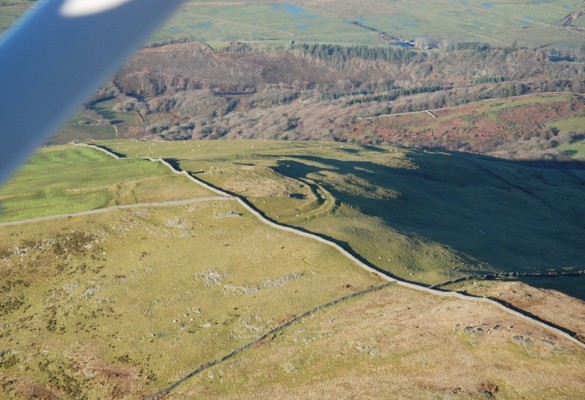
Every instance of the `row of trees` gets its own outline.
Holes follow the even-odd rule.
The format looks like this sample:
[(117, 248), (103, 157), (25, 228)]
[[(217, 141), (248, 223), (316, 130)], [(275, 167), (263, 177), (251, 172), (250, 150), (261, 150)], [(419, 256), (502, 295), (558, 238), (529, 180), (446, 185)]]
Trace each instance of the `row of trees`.
[(301, 44), (292, 46), (292, 50), (313, 56), (318, 58), (336, 62), (346, 62), (353, 58), (359, 58), (367, 60), (381, 60), (391, 62), (407, 62), (415, 57), (416, 53), (410, 50), (398, 47), (384, 46), (386, 47), (377, 47), (364, 45), (346, 46), (330, 44)]

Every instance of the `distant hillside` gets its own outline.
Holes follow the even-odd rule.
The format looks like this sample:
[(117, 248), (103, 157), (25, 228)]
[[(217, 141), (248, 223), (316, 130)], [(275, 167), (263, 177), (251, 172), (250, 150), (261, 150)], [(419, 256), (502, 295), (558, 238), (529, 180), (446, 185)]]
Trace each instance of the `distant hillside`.
[[(187, 42), (152, 47), (139, 51), (71, 122), (64, 133), (53, 140), (58, 143), (74, 139), (83, 140), (96, 125), (115, 130), (117, 137), (156, 140), (240, 138), (307, 140), (330, 140), (373, 144), (390, 143), (428, 148), (477, 152), (512, 158), (561, 158), (571, 153), (557, 147), (581, 141), (583, 125), (578, 123), (584, 112), (585, 102), (581, 96), (568, 94), (585, 92), (584, 81), (579, 78), (582, 62), (553, 62), (540, 50), (493, 48), (486, 45), (467, 46), (427, 52), (383, 46), (350, 46), (303, 44), (274, 49), (236, 43), (217, 51), (204, 44)], [(570, 128), (557, 129), (548, 123), (561, 123), (565, 119), (575, 121)], [(468, 104), (487, 99), (506, 99), (486, 103)]]

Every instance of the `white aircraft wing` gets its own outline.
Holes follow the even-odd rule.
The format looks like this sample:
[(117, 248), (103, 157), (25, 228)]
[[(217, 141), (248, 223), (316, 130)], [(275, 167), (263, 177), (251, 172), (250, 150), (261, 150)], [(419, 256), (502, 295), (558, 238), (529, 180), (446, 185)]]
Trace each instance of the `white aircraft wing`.
[(4, 182), (14, 171), (39, 146), (96, 90), (101, 83), (111, 76), (128, 55), (145, 41), (152, 33), (176, 8), (183, 0), (44, 0), (28, 13), (0, 39), (0, 184)]

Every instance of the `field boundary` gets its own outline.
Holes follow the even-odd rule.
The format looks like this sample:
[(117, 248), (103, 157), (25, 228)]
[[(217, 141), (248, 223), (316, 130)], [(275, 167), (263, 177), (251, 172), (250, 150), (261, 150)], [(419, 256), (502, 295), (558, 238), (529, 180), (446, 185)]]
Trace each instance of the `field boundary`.
[(396, 283), (394, 282), (387, 282), (351, 294), (321, 305), (297, 315), (284, 323), (270, 330), (256, 339), (236, 349), (220, 358), (214, 360), (203, 364), (182, 378), (171, 385), (155, 393), (144, 398), (144, 400), (154, 400), (166, 395), (183, 383), (203, 371), (230, 359), (250, 348), (259, 344), (270, 337), (282, 331), (293, 324), (302, 320), (320, 311), (351, 299), (365, 295), (385, 288)]
[[(120, 159), (123, 157), (121, 157), (117, 154), (114, 152), (102, 147), (85, 143), (74, 143), (75, 146), (88, 147), (102, 152), (109, 156), (110, 156), (115, 159)], [(117, 135), (117, 129), (116, 131), (116, 137)]]
[[(585, 343), (573, 335), (547, 321), (542, 320), (525, 311), (512, 308), (491, 298), (483, 297), (476, 297), (456, 292), (439, 290), (396, 279), (362, 261), (336, 243), (318, 235), (287, 226), (281, 225), (269, 219), (243, 198), (226, 192), (195, 177), (184, 170), (180, 170), (164, 159), (143, 157), (152, 162), (159, 162), (164, 165), (178, 175), (183, 175), (193, 182), (220, 195), (225, 199), (234, 199), (243, 207), (262, 222), (276, 229), (313, 239), (336, 249), (347, 258), (362, 268), (378, 276), (387, 281), (387, 283), (377, 286), (381, 288), (394, 284), (414, 290), (436, 296), (454, 298), (465, 301), (470, 301), (493, 306), (504, 312), (568, 340), (584, 350)], [(252, 342), (237, 349), (223, 357), (204, 364), (173, 384), (152, 395), (145, 397), (144, 400), (153, 400), (165, 395), (187, 380), (205, 370), (231, 358), (265, 339), (269, 336), (283, 329), (301, 319), (333, 304), (328, 303), (308, 311), (296, 317), (284, 324), (268, 332)], [(330, 303), (336, 304), (346, 299), (342, 298)], [(91, 145), (87, 146), (99, 148), (103, 151), (109, 149)], [(353, 296), (359, 295), (354, 292)]]
[(556, 271), (541, 273), (531, 272), (527, 273), (517, 272), (505, 272), (489, 274), (474, 274), (449, 280), (430, 286), (429, 289), (436, 289), (453, 284), (471, 280), (502, 280), (513, 277), (530, 278), (546, 278), (569, 277), (576, 277), (585, 276), (585, 270), (579, 270), (577, 271)]
[[(145, 159), (155, 162), (160, 162), (176, 174), (185, 176), (193, 182), (219, 195), (229, 199), (234, 199), (243, 207), (262, 222), (274, 228), (312, 239), (320, 242), (336, 249), (347, 258), (365, 270), (374, 274), (389, 282), (397, 284), (401, 286), (433, 295), (444, 297), (451, 297), (467, 301), (472, 301), (491, 305), (496, 307), (505, 312), (569, 340), (581, 348), (585, 349), (585, 343), (581, 341), (574, 336), (550, 324), (536, 319), (528, 315), (508, 307), (492, 299), (484, 297), (475, 297), (456, 292), (438, 290), (397, 279), (367, 264), (336, 243), (313, 233), (306, 232), (292, 227), (281, 225), (267, 218), (241, 197), (230, 194), (211, 185), (193, 176), (186, 171), (179, 171), (167, 161), (161, 158), (156, 159), (146, 157)], [(100, 147), (94, 145), (87, 146), (99, 148)], [(101, 152), (108, 149), (101, 148)]]
[(146, 158), (154, 162), (159, 162), (171, 169), (177, 174), (187, 175), (190, 180), (219, 194), (233, 198), (243, 207), (262, 222), (274, 228), (312, 239), (320, 242), (336, 249), (346, 257), (362, 268), (388, 281), (404, 287), (434, 295), (444, 297), (451, 297), (466, 301), (470, 301), (492, 305), (505, 312), (569, 340), (581, 348), (585, 349), (585, 343), (569, 333), (555, 326), (547, 321), (537, 319), (530, 314), (521, 312), (511, 308), (493, 299), (485, 297), (476, 297), (456, 292), (439, 290), (400, 280), (393, 277), (386, 273), (367, 264), (336, 243), (332, 241), (313, 233), (306, 232), (299, 229), (279, 224), (269, 219), (243, 198), (226, 192), (215, 187), (189, 174), (185, 171), (178, 171), (168, 162), (162, 159)]

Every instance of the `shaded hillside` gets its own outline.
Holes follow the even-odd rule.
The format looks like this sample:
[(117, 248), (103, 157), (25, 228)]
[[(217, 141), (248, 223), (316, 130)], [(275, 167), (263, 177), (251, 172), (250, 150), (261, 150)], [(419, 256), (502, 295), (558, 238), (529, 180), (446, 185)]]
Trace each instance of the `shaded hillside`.
[(320, 233), (337, 241), (378, 267), (403, 278), (432, 284), (475, 273), (498, 272), (532, 272), (554, 270), (575, 271), (584, 269), (585, 208), (582, 201), (585, 191), (585, 176), (583, 163), (570, 164), (543, 162), (534, 165), (463, 154), (410, 150), (387, 146), (360, 146), (335, 143), (317, 143), (246, 141), (220, 141), (216, 142), (142, 143), (112, 144), (113, 148), (133, 156), (158, 155), (175, 159), (182, 168), (196, 174), (199, 178), (244, 197), (274, 220)]

